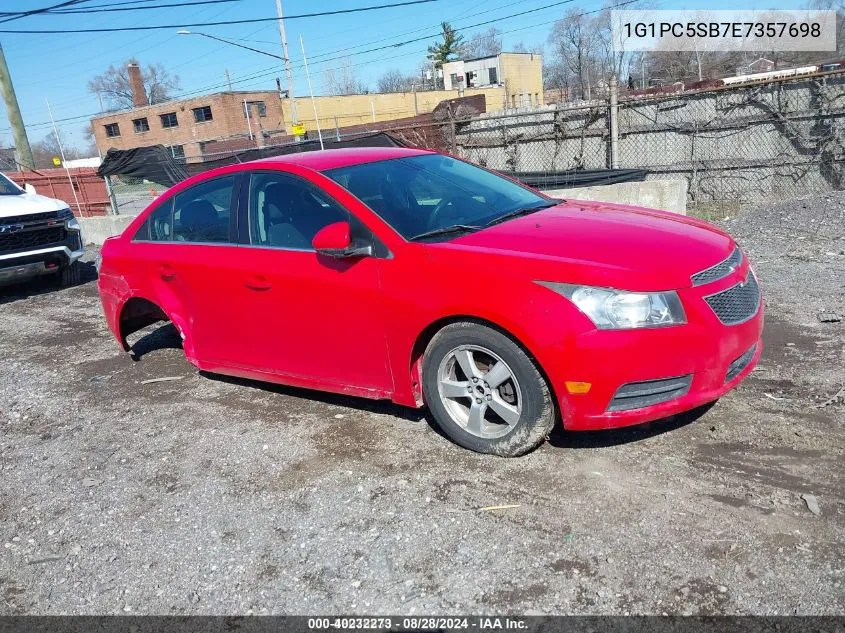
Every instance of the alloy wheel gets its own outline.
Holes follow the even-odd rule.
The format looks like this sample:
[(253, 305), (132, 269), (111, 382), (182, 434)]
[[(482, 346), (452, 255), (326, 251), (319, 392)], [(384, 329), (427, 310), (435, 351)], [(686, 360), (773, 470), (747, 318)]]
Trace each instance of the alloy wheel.
[(490, 439), (505, 436), (518, 423), (522, 412), (522, 395), (516, 375), (504, 360), (490, 350), (477, 345), (463, 345), (452, 350), (445, 355), (438, 368), (438, 391), (441, 401), (452, 420), (467, 432), (481, 438)]

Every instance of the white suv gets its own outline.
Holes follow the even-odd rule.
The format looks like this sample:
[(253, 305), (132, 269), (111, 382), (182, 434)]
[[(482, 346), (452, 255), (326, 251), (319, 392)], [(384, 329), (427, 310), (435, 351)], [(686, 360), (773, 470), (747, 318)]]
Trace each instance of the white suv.
[(17, 185), (4, 175), (0, 174), (0, 286), (31, 279), (41, 275), (54, 275), (63, 287), (79, 283), (80, 275), (78, 260), (85, 252), (80, 225), (65, 202), (28, 192)]

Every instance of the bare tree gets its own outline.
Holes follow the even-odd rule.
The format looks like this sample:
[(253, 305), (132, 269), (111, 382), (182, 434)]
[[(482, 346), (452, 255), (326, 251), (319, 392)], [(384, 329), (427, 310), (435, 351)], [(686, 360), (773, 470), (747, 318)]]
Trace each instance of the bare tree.
[(368, 92), (368, 88), (367, 84), (359, 79), (356, 74), (350, 58), (346, 58), (342, 62), (340, 66), (335, 68), (330, 68), (324, 71), (324, 85), (325, 89), (329, 94), (336, 95), (342, 95), (363, 94)]
[[(128, 109), (133, 107), (132, 92), (128, 74), (127, 66), (132, 63), (138, 64), (137, 59), (131, 58), (118, 67), (111, 64), (105, 72), (92, 78), (88, 83), (88, 90), (104, 100), (107, 108), (111, 110)], [(178, 90), (180, 86), (179, 77), (169, 73), (161, 63), (156, 63), (142, 68), (142, 77), (147, 96), (150, 104), (160, 103), (169, 99), (173, 91)]]
[(544, 47), (542, 43), (525, 44), (525, 43), (521, 41), (512, 46), (510, 51), (517, 53), (531, 53), (539, 55), (544, 55)]
[(407, 75), (396, 69), (391, 69), (384, 73), (377, 81), (377, 86), (378, 92), (386, 93), (405, 92), (412, 90), (414, 84), (417, 83), (417, 78), (412, 75)]
[(502, 36), (501, 31), (491, 26), (488, 30), (481, 32), (477, 32), (470, 37), (469, 41), (465, 43), (461, 49), (461, 58), (466, 59), (485, 57), (497, 55), (502, 51)]
[(565, 15), (563, 19), (555, 22), (548, 39), (553, 49), (556, 60), (568, 67), (572, 74), (575, 85), (578, 89), (579, 98), (590, 100), (596, 72), (598, 48), (596, 34), (596, 25), (589, 17), (571, 8)]
[(553, 96), (556, 102), (560, 103), (569, 100), (571, 85), (571, 72), (568, 65), (558, 60), (554, 60), (544, 66), (543, 72), (544, 90), (547, 96)]
[[(57, 139), (55, 134), (52, 131), (36, 143), (32, 145), (32, 152), (36, 168), (50, 168), (55, 166), (53, 162), (53, 157), (61, 157), (61, 153)], [(60, 129), (58, 133), (61, 141), (61, 145), (64, 152), (65, 159), (70, 160), (82, 157), (80, 150), (69, 143)]]

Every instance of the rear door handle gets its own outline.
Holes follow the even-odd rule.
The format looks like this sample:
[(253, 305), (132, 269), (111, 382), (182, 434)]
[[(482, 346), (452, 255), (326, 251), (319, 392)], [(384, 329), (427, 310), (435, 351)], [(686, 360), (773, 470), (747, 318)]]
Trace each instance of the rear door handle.
[(271, 289), (273, 284), (265, 278), (258, 276), (252, 276), (247, 279), (245, 283), (246, 287), (253, 290), (258, 291), (265, 291)]
[(160, 265), (160, 274), (161, 278), (165, 281), (172, 281), (176, 276), (176, 272), (171, 266), (167, 264)]

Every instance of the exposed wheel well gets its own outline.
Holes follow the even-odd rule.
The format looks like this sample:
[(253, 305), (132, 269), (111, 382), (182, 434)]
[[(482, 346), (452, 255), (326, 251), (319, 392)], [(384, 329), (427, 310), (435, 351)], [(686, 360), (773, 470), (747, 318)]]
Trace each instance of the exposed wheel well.
[(121, 311), (119, 322), (121, 343), (126, 351), (129, 347), (126, 341), (128, 335), (149, 325), (162, 321), (169, 321), (167, 314), (156, 304), (146, 299), (139, 297), (131, 297), (124, 305)]
[(423, 404), (421, 376), (421, 368), (423, 355), (427, 346), (436, 334), (445, 327), (453, 323), (464, 322), (476, 323), (488, 327), (497, 331), (510, 339), (523, 350), (535, 365), (545, 381), (556, 404), (558, 402), (552, 383), (542, 366), (524, 343), (508, 331), (494, 322), (478, 317), (463, 315), (455, 315), (437, 320), (426, 327), (419, 335), (412, 349), (410, 367), (411, 379), (415, 397), (419, 404)]

